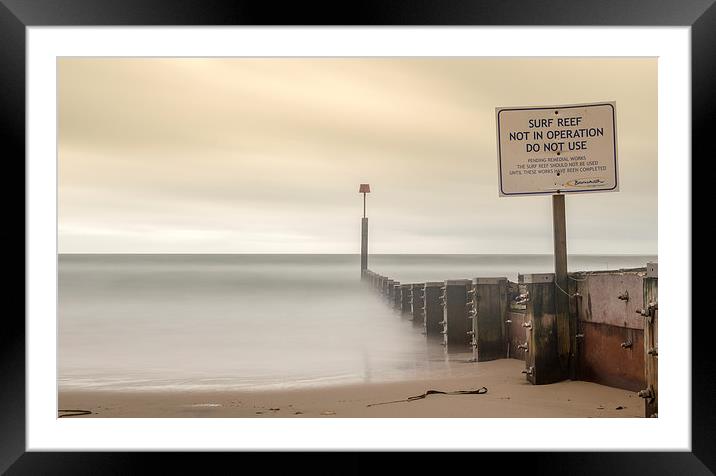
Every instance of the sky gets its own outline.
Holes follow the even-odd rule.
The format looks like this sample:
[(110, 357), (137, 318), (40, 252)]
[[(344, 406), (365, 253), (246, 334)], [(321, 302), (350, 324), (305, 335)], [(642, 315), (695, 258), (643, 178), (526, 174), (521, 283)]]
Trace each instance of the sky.
[(566, 196), (567, 243), (569, 254), (657, 254), (657, 60), (653, 58), (209, 58), (63, 58), (58, 60), (58, 107), (59, 247), (60, 253), (360, 253), (361, 183), (368, 183), (369, 253), (552, 253), (552, 213), (550, 196), (499, 197), (495, 107), (569, 104), (616, 101), (620, 191), (611, 193), (590, 193)]

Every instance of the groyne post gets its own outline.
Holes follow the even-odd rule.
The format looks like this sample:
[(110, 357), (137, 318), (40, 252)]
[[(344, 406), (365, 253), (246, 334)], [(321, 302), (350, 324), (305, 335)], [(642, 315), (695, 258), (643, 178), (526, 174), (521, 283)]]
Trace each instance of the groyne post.
[(406, 316), (410, 313), (411, 309), (410, 305), (411, 298), (411, 294), (412, 284), (401, 284), (401, 299), (400, 306), (401, 314)]
[(529, 382), (536, 385), (553, 383), (567, 379), (567, 377), (561, 365), (558, 343), (558, 331), (555, 299), (556, 289), (554, 280), (556, 275), (551, 273), (535, 274), (520, 275), (520, 282), (526, 285), (529, 297), (525, 315), (526, 343), (518, 347), (525, 350), (525, 371), (526, 377)]
[(411, 284), (411, 296), (410, 303), (412, 320), (413, 326), (424, 326), (424, 321), (425, 295), (425, 283), (419, 284)]
[(472, 304), (472, 345), (476, 352), (475, 358), (479, 361), (486, 361), (505, 358), (507, 353), (506, 325), (508, 306), (508, 281), (506, 277), (473, 279), (472, 290), (469, 294)]
[(470, 342), (468, 315), (468, 306), (467, 293), (472, 281), (464, 279), (459, 280), (446, 280), (444, 287), (444, 298), (443, 329), (444, 341), (449, 350), (459, 351), (463, 350), (467, 350)]
[(643, 299), (644, 307), (638, 311), (644, 318), (644, 356), (646, 388), (639, 392), (639, 396), (645, 399), (645, 417), (658, 417), (658, 300), (658, 263), (647, 263), (647, 274), (643, 281)]
[(400, 310), (401, 300), (401, 293), (402, 289), (399, 281), (394, 281), (392, 295), (391, 294), (393, 308), (396, 310)]
[(440, 282), (426, 282), (424, 286), (424, 325), (425, 333), (428, 338), (432, 338), (441, 337), (441, 332), (443, 328), (441, 321), (443, 320), (443, 310), (441, 298), (441, 289), (444, 283)]
[(393, 286), (394, 281), (389, 278), (385, 280), (384, 285), (384, 296), (389, 300), (392, 298)]

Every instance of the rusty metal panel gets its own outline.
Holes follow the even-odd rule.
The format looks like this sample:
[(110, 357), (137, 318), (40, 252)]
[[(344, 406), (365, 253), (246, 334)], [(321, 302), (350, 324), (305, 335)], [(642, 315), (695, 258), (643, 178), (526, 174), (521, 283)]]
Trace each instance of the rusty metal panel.
[(643, 321), (635, 311), (642, 307), (643, 297), (643, 280), (644, 272), (616, 272), (612, 273), (596, 273), (592, 274), (576, 273), (570, 277), (577, 282), (577, 291), (581, 297), (581, 301), (578, 307), (578, 319), (582, 321), (605, 324), (636, 329), (643, 329)]
[(578, 345), (579, 349), (579, 373), (580, 379), (614, 387), (635, 391), (644, 388), (644, 335), (642, 330), (588, 322), (580, 322)]

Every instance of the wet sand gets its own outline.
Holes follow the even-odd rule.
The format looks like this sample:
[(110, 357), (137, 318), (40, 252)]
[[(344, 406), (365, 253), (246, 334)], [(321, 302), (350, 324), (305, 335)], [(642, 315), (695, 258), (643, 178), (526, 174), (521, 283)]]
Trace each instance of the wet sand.
[[(464, 365), (464, 375), (388, 383), (370, 383), (338, 386), (264, 391), (169, 391), (165, 392), (145, 391), (126, 392), (110, 391), (59, 391), (59, 409), (91, 410), (91, 415), (76, 416), (72, 418), (113, 417), (217, 417), (303, 418), (368, 417), (550, 417), (641, 417), (643, 413), (643, 401), (632, 392), (581, 381), (567, 381), (549, 385), (533, 386), (526, 382), (521, 372), (525, 363), (511, 358), (497, 361)], [(447, 395), (430, 395), (420, 400), (372, 406), (366, 405), (403, 399), (424, 393), (429, 389), (447, 391), (478, 389), (483, 386), (488, 388), (487, 394)]]

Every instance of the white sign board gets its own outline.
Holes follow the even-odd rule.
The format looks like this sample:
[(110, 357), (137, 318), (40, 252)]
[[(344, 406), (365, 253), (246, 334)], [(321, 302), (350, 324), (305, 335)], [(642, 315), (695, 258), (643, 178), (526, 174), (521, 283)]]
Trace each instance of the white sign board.
[(496, 108), (499, 173), (499, 196), (519, 196), (541, 194), (618, 191), (617, 145), (616, 138), (616, 106), (614, 102), (555, 106)]

